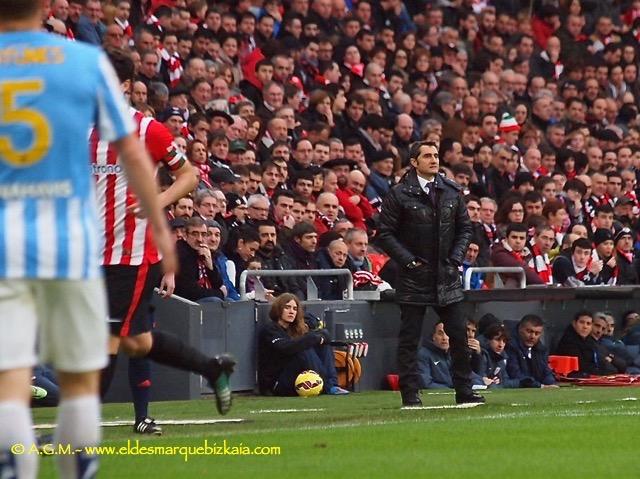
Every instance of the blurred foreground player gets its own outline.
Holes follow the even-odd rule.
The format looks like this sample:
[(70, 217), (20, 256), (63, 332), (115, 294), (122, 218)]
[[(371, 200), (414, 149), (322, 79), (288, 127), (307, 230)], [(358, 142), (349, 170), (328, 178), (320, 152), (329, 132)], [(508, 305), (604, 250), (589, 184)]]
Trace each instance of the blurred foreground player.
[[(117, 152), (109, 143), (100, 139), (98, 131), (94, 131), (90, 139), (93, 172), (96, 182), (100, 224), (103, 230), (102, 263), (105, 271), (110, 319), (109, 364), (102, 372), (101, 393), (105, 395), (113, 378), (119, 346), (130, 356), (129, 377), (134, 400), (135, 418), (134, 431), (143, 434), (161, 434), (161, 430), (148, 415), (150, 376), (149, 359), (165, 365), (197, 373), (209, 381), (216, 395), (217, 408), (221, 414), (227, 414), (231, 405), (231, 394), (228, 381), (235, 362), (225, 354), (211, 358), (182, 342), (179, 338), (159, 330), (153, 330), (149, 307), (154, 288), (160, 283), (160, 293), (167, 297), (173, 293), (175, 282), (173, 274), (164, 275), (160, 281), (160, 258), (145, 218), (139, 217), (136, 197), (130, 189), (120, 164)], [(173, 137), (163, 124), (131, 108), (130, 113), (137, 128), (137, 135), (146, 148), (155, 164), (163, 164), (175, 178), (175, 182), (166, 190), (158, 195), (161, 208), (171, 205), (194, 189), (198, 181), (193, 169), (173, 141)], [(122, 92), (127, 93), (131, 86), (134, 73), (134, 62), (124, 51), (109, 51), (109, 57), (119, 78)]]
[[(95, 122), (102, 138), (112, 142), (120, 154), (131, 185), (150, 221), (158, 247), (163, 256), (165, 273), (175, 273), (176, 259), (166, 221), (159, 206), (149, 158), (134, 134), (134, 129), (110, 62), (98, 49), (39, 31), (45, 2), (41, 0), (0, 0), (0, 192), (0, 478), (34, 479), (37, 474), (37, 454), (13, 454), (12, 444), (23, 444), (27, 452), (35, 440), (29, 411), (31, 370), (35, 363), (36, 330), (40, 333), (41, 362), (53, 364), (57, 371), (61, 394), (54, 442), (77, 450), (100, 443), (99, 370), (107, 364), (106, 300), (98, 256), (98, 232), (93, 184), (88, 170), (89, 158), (86, 135)], [(94, 478), (98, 468), (97, 457), (82, 453), (57, 456), (60, 475), (66, 478)]]

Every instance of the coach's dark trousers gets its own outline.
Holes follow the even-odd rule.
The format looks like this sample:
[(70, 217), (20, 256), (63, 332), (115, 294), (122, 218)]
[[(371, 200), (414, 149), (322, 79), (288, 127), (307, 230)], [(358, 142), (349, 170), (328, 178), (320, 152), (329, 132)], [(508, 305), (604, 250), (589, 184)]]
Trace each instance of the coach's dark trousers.
[[(469, 350), (467, 344), (466, 321), (465, 309), (461, 301), (447, 306), (433, 306), (433, 308), (443, 321), (445, 332), (449, 336), (450, 350), (452, 361), (452, 380), (456, 392), (466, 394), (471, 392), (471, 371)], [(415, 391), (419, 389), (419, 375), (417, 371), (417, 352), (421, 339), (423, 321), (427, 306), (418, 305), (400, 304), (401, 312), (401, 328), (399, 334), (397, 359), (400, 385), (402, 391)]]

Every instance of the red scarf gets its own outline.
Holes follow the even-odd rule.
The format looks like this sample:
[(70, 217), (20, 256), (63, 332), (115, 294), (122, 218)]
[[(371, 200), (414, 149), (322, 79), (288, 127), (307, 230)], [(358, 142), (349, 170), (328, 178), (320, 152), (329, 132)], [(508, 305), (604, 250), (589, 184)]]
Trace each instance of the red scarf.
[(199, 257), (198, 260), (198, 280), (197, 282), (200, 287), (208, 289), (211, 289), (212, 287), (211, 283), (207, 274), (207, 268), (205, 263), (203, 259)]
[(542, 254), (538, 246), (534, 244), (531, 249), (533, 255), (529, 262), (528, 261), (528, 266), (535, 271), (545, 284), (552, 284), (552, 278), (550, 264), (547, 254)]

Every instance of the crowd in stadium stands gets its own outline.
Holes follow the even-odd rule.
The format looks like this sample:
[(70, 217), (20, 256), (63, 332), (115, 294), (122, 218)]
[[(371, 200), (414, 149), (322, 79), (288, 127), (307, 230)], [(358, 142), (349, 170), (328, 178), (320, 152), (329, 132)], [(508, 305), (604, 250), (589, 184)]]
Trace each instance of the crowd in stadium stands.
[[(596, 285), (639, 284), (640, 141), (638, 60), (640, 35), (640, 2), (605, 0), (459, 0), (455, 1), (399, 0), (52, 0), (46, 28), (71, 39), (128, 51), (136, 64), (136, 79), (130, 90), (131, 106), (163, 123), (200, 176), (197, 191), (175, 203), (167, 213), (177, 241), (182, 266), (176, 293), (195, 300), (239, 300), (240, 275), (245, 269), (290, 269), (349, 268), (359, 288), (393, 287), (398, 268), (376, 246), (376, 221), (384, 197), (409, 167), (409, 144), (422, 139), (438, 143), (442, 174), (459, 184), (475, 231), (461, 272), (472, 266), (519, 266), (525, 269), (527, 284)], [(305, 299), (305, 278), (263, 278), (269, 298), (288, 291)], [(321, 299), (342, 299), (346, 284), (340, 277), (317, 280)], [(475, 289), (494, 287), (497, 277), (475, 273), (470, 286)], [(518, 276), (505, 274), (498, 278), (506, 285), (517, 284)], [(170, 173), (161, 169), (158, 181), (165, 186), (172, 182)]]

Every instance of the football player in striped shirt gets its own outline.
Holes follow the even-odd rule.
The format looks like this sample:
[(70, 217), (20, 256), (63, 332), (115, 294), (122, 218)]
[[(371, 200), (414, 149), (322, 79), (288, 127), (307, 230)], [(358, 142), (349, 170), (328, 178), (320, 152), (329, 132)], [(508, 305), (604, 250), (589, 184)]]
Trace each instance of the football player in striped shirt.
[[(153, 329), (149, 308), (154, 288), (160, 284), (160, 291), (166, 298), (172, 294), (175, 284), (173, 275), (161, 276), (159, 255), (146, 219), (136, 214), (137, 200), (130, 188), (116, 150), (106, 141), (101, 141), (97, 129), (91, 136), (92, 168), (96, 182), (99, 218), (103, 233), (102, 261), (106, 278), (111, 337), (109, 347), (110, 360), (102, 375), (101, 390), (105, 394), (113, 377), (119, 346), (130, 356), (129, 377), (134, 401), (135, 417), (134, 431), (143, 434), (161, 434), (161, 429), (148, 414), (150, 378), (150, 359), (162, 364), (200, 374), (209, 381), (214, 391), (219, 412), (226, 415), (231, 405), (231, 395), (228, 380), (235, 363), (228, 355), (222, 355), (212, 358), (185, 344), (178, 338), (164, 331)], [(193, 190), (198, 182), (195, 171), (173, 141), (173, 137), (163, 124), (130, 108), (139, 139), (145, 146), (155, 165), (163, 164), (176, 179), (173, 184), (159, 195), (161, 207), (169, 206)], [(118, 75), (123, 92), (129, 91), (134, 73), (134, 63), (126, 52), (109, 51), (109, 57)]]
[[(29, 451), (34, 439), (29, 409), (31, 370), (36, 362), (36, 334), (40, 334), (41, 362), (53, 364), (57, 370), (61, 394), (54, 442), (77, 451), (100, 442), (99, 372), (107, 363), (106, 299), (100, 266), (94, 186), (87, 168), (89, 157), (87, 136), (92, 125), (96, 124), (102, 138), (112, 142), (119, 151), (132, 188), (152, 226), (156, 244), (162, 253), (165, 273), (176, 272), (176, 258), (167, 224), (159, 204), (149, 157), (138, 140), (112, 68), (106, 56), (94, 47), (40, 31), (44, 0), (0, 0), (0, 478), (34, 479), (37, 474), (37, 455), (12, 450), (11, 445), (21, 444)], [(97, 457), (82, 452), (57, 456), (60, 475), (66, 478), (94, 478), (98, 467)]]

